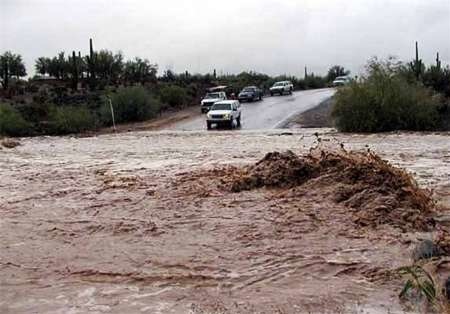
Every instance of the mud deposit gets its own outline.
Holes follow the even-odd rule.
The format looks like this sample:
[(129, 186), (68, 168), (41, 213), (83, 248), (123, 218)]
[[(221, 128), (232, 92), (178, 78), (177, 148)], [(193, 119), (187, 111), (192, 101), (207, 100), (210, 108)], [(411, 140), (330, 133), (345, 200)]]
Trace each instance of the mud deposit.
[[(403, 282), (395, 273), (396, 268), (410, 264), (413, 245), (420, 239), (433, 237), (434, 218), (443, 214), (435, 209), (430, 201), (428, 189), (432, 190), (439, 204), (448, 204), (450, 193), (450, 143), (448, 134), (341, 135), (330, 131), (319, 135), (322, 149), (335, 148), (342, 142), (345, 150), (360, 150), (357, 163), (341, 154), (317, 155), (309, 150), (319, 141), (313, 130), (290, 134), (275, 132), (144, 132), (83, 138), (44, 138), (22, 139), (20, 146), (0, 151), (0, 313), (346, 313), (404, 313), (397, 296)], [(406, 168), (419, 183), (368, 152), (368, 148), (394, 165)], [(265, 155), (270, 152), (293, 152)]]

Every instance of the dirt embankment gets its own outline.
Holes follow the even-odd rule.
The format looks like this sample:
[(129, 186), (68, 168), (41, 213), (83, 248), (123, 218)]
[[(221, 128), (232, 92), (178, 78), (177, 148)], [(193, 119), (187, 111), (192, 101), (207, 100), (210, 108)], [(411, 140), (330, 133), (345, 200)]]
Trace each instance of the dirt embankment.
[(101, 129), (97, 131), (90, 131), (81, 135), (84, 136), (89, 136), (102, 134), (117, 133), (131, 132), (138, 131), (146, 131), (159, 130), (167, 128), (176, 123), (196, 117), (201, 115), (200, 110), (198, 105), (196, 106), (192, 106), (176, 111), (168, 111), (164, 112), (157, 118), (146, 121), (120, 124), (116, 125), (116, 129), (114, 131), (113, 127), (106, 127)]
[(329, 128), (333, 127), (331, 115), (332, 108), (334, 104), (334, 99), (331, 97), (321, 103), (317, 106), (311, 109), (299, 114), (295, 116), (287, 123), (286, 128)]

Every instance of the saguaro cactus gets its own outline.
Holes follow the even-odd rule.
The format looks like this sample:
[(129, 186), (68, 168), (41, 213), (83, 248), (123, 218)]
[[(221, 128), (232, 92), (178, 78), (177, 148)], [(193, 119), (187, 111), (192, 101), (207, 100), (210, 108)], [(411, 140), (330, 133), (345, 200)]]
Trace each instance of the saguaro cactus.
[(3, 66), (4, 70), (3, 77), (3, 86), (5, 90), (8, 88), (9, 84), (9, 66), (8, 61), (6, 57), (4, 57), (3, 60)]
[(72, 87), (75, 91), (77, 88), (79, 79), (79, 75), (78, 60), (75, 51), (73, 51), (72, 54)]
[(80, 50), (79, 52), (78, 50), (78, 59), (79, 65), (78, 63), (79, 69), (79, 74), (82, 81), (84, 77), (84, 69), (83, 60), (81, 54)]
[(436, 63), (436, 67), (439, 71), (441, 68), (441, 62), (439, 56), (439, 52), (437, 52)]
[(95, 72), (96, 58), (95, 53), (93, 47), (93, 42), (91, 37), (90, 40), (90, 53), (88, 57), (87, 56), (88, 63), (89, 81), (91, 89), (93, 89), (95, 86)]
[(418, 44), (417, 40), (415, 44), (416, 49), (416, 53), (415, 60), (409, 64), (411, 65), (410, 66), (414, 73), (415, 73), (416, 79), (419, 79), (421, 75), (423, 68), (423, 64), (421, 59), (419, 59)]

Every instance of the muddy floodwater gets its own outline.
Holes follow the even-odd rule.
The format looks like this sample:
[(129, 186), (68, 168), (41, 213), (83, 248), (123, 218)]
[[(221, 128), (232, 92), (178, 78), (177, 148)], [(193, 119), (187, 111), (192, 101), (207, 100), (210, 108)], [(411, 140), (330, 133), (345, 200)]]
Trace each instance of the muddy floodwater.
[(398, 267), (410, 264), (411, 249), (418, 239), (430, 237), (430, 233), (402, 230), (389, 226), (357, 228), (345, 218), (345, 213), (326, 197), (327, 190), (304, 190), (293, 193), (277, 189), (261, 188), (237, 193), (219, 188), (221, 175), (238, 167), (254, 163), (269, 152), (291, 150), (301, 156), (319, 141), (324, 147), (374, 151), (383, 158), (413, 174), (421, 186), (433, 190), (437, 202), (450, 205), (450, 135), (446, 133), (435, 134), (407, 133), (372, 135), (345, 135), (327, 129), (309, 130), (181, 132), (177, 131), (139, 132), (83, 138), (65, 137), (45, 137), (22, 139), (20, 147), (0, 149), (0, 313), (388, 313), (414, 312), (398, 301), (402, 280), (388, 274)]

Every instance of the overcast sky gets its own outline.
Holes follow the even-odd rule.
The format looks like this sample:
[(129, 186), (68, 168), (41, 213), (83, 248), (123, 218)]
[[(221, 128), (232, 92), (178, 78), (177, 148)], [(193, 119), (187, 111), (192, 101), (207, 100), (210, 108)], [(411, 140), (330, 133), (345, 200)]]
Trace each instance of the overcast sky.
[(354, 74), (360, 72), (367, 59), (375, 55), (382, 57), (394, 55), (403, 60), (410, 60), (414, 55), (414, 41), (419, 40), (421, 58), (427, 63), (435, 62), (435, 51), (439, 51), (444, 64), (450, 64), (450, 0), (214, 0), (37, 0), (0, 0), (0, 53), (9, 50), (23, 55), (28, 71), (32, 73), (35, 59), (40, 56), (54, 56), (59, 51), (81, 50), (84, 55), (89, 52), (89, 38), (93, 37), (95, 49), (106, 48), (113, 51), (122, 51), (126, 57), (140, 56), (158, 64), (161, 71), (168, 69), (204, 73), (216, 68), (219, 73), (233, 73), (250, 70), (272, 74), (290, 74), (303, 76), (304, 66), (318, 74), (324, 74), (330, 65), (339, 64), (351, 69)]

